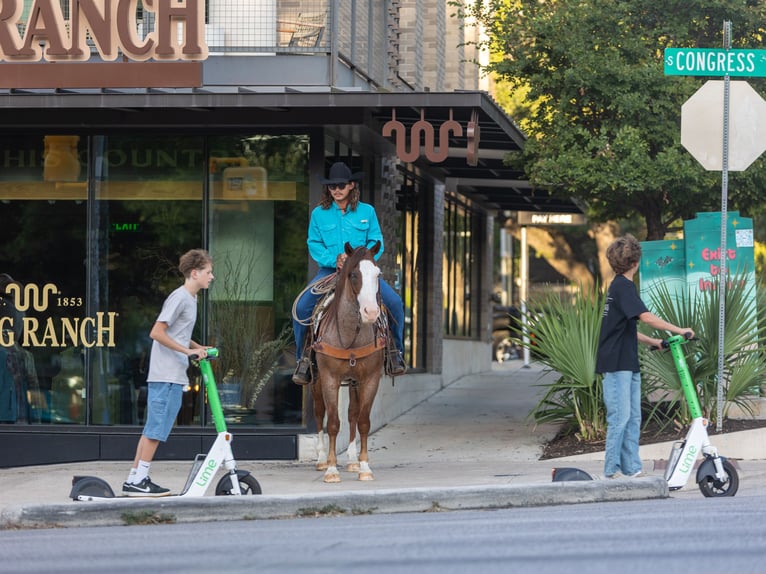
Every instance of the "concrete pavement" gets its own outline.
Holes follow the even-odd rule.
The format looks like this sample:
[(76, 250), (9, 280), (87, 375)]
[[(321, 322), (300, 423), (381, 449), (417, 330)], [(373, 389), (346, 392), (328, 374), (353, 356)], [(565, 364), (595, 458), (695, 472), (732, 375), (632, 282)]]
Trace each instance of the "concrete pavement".
[[(555, 466), (577, 466), (596, 476), (602, 472), (603, 452), (540, 462), (542, 447), (558, 430), (553, 426), (534, 426), (526, 417), (543, 392), (539, 385), (547, 376), (539, 365), (524, 366), (521, 361), (493, 365), (492, 371), (459, 379), (370, 436), (370, 464), (375, 476), (374, 482), (359, 482), (354, 474), (343, 471), (341, 484), (325, 484), (312, 462), (238, 461), (239, 468), (250, 471), (259, 482), (263, 492), (261, 496), (140, 499), (113, 499), (101, 502), (75, 502), (68, 499), (73, 475), (93, 475), (105, 479), (117, 494), (129, 468), (126, 462), (96, 462), (0, 469), (0, 528), (113, 525), (122, 525), (141, 515), (147, 520), (189, 522), (303, 516), (335, 512), (372, 513), (509, 507), (669, 497), (668, 489), (656, 462), (666, 458), (670, 444), (642, 446), (647, 478), (560, 483), (551, 483), (551, 469)], [(766, 464), (759, 455), (766, 431), (748, 431), (714, 438), (720, 452), (733, 459), (746, 452), (748, 460), (738, 461), (742, 475), (749, 473), (766, 486)], [(180, 493), (186, 481), (192, 462), (154, 462), (151, 477), (158, 483)], [(236, 429), (233, 447), (236, 456)], [(698, 490), (692, 483), (687, 490)]]

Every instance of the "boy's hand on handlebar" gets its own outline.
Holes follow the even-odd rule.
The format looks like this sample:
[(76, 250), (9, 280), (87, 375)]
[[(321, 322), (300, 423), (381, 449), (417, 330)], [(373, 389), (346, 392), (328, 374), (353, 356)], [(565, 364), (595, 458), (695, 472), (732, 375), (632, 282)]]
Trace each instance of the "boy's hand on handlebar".
[(691, 340), (695, 338), (695, 334), (693, 330), (689, 328), (683, 328), (681, 333), (678, 333), (682, 335), (683, 335), (686, 340)]
[(207, 357), (207, 349), (211, 347), (198, 347), (193, 349), (189, 349), (187, 353), (190, 359), (199, 360), (203, 359)]
[(667, 343), (667, 342), (661, 339), (653, 339), (650, 344), (650, 349), (654, 351), (655, 350), (659, 350), (666, 347)]

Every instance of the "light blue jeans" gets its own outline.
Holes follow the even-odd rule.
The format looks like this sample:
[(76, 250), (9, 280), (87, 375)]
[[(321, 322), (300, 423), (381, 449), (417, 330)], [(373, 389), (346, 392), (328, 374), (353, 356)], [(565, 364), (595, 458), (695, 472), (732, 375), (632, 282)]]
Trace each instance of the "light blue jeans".
[(623, 371), (604, 373), (603, 380), (603, 397), (607, 413), (607, 433), (606, 438), (604, 471), (605, 477), (620, 472), (625, 475), (630, 475), (640, 471), (643, 467), (639, 454), (639, 444), (641, 421), (641, 377), (639, 372)]

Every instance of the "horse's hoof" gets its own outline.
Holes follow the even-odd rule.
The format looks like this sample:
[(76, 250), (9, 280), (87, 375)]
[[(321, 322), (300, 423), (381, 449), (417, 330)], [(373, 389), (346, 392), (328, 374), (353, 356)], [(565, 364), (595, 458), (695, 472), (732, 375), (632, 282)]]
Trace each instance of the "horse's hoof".
[(316, 470), (319, 471), (326, 471), (328, 467), (328, 463), (326, 461), (324, 462), (317, 462), (315, 466)]
[(336, 473), (326, 473), (323, 479), (325, 483), (340, 483), (341, 479), (339, 473), (335, 472)]
[(360, 466), (358, 462), (349, 462), (346, 467), (346, 471), (351, 472), (359, 472), (360, 468)]
[(372, 472), (360, 472), (358, 476), (358, 480), (363, 481), (375, 481), (374, 476)]

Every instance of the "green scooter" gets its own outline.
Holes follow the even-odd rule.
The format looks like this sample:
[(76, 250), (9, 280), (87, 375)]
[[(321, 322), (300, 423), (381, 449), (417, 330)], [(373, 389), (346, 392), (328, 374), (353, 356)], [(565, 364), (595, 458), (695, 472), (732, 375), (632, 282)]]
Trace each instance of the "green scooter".
[[(686, 485), (693, 471), (699, 456), (704, 457), (696, 472), (696, 481), (704, 497), (714, 497), (735, 496), (739, 486), (739, 479), (735, 466), (724, 457), (719, 456), (717, 449), (710, 443), (707, 428), (709, 421), (702, 417), (702, 412), (694, 383), (691, 377), (682, 348), (691, 338), (691, 333), (672, 336), (662, 342), (662, 349), (670, 349), (684, 394), (693, 420), (684, 440), (673, 443), (664, 477), (671, 491), (680, 489)], [(593, 476), (581, 469), (573, 467), (559, 467), (551, 469), (553, 482), (594, 480)]]
[(696, 481), (704, 497), (734, 496), (738, 490), (739, 478), (735, 467), (725, 458), (719, 455), (717, 449), (711, 445), (707, 430), (709, 421), (703, 417), (695, 385), (691, 377), (681, 346), (690, 340), (688, 332), (685, 336), (675, 335), (663, 341), (662, 347), (670, 350), (679, 376), (682, 388), (692, 419), (691, 425), (684, 440), (675, 442), (672, 446), (667, 465), (665, 475), (670, 490), (677, 490), (686, 485), (698, 458), (702, 455), (703, 459), (697, 470)]
[[(183, 491), (176, 497), (200, 497), (204, 496), (220, 468), (225, 468), (227, 472), (216, 484), (215, 495), (232, 495), (261, 494), (261, 488), (258, 482), (248, 471), (238, 470), (231, 446), (233, 435), (228, 432), (222, 407), (210, 360), (218, 358), (219, 352), (217, 348), (208, 348), (207, 357), (198, 361), (206, 391), (206, 395), (217, 433), (216, 439), (207, 454), (197, 454)], [(115, 498), (114, 492), (105, 480), (93, 476), (74, 476), (72, 482), (71, 498), (76, 501), (91, 501)], [(140, 500), (145, 498), (137, 498), (123, 497), (132, 500)]]

